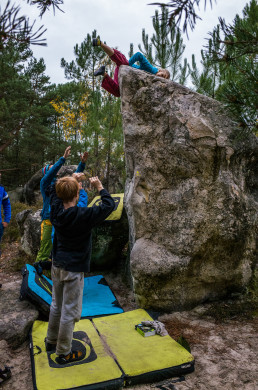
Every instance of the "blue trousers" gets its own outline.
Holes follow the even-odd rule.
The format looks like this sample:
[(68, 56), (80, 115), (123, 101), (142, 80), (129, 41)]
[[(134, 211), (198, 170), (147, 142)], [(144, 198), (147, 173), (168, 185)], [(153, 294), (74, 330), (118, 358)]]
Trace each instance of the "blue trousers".
[(0, 222), (0, 243), (4, 232), (4, 228), (2, 224), (2, 222)]

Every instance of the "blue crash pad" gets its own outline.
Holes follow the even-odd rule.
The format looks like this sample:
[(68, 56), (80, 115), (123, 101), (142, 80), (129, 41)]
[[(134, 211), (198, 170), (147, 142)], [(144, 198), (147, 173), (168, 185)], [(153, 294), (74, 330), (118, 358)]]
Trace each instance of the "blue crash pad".
[[(81, 318), (89, 318), (114, 314), (122, 313), (123, 311), (106, 281), (102, 275), (84, 277), (83, 301)], [(22, 268), (23, 279), (21, 287), (20, 296), (20, 300), (27, 299), (37, 306), (40, 310), (46, 314), (48, 314), (52, 300), (52, 287), (53, 283), (50, 279), (43, 275), (40, 276), (32, 265), (27, 264)]]

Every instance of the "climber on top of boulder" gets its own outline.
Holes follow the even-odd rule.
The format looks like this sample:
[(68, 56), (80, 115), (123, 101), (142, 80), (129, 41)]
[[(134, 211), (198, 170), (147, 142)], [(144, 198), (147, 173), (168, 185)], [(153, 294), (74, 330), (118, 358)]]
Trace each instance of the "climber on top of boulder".
[[(124, 55), (116, 49), (112, 49), (104, 43), (98, 38), (93, 38), (92, 42), (93, 46), (100, 46), (110, 58), (111, 60), (115, 62), (117, 66), (114, 75), (114, 80), (107, 74), (105, 70), (105, 66), (101, 66), (98, 70), (94, 72), (94, 76), (103, 75), (102, 87), (109, 92), (115, 96), (120, 98), (120, 93), (118, 79), (118, 74), (120, 65), (128, 65), (135, 68), (142, 70), (166, 79), (170, 79), (170, 74), (168, 70), (152, 66), (142, 53), (138, 52), (133, 55), (128, 61)], [(135, 62), (139, 62), (141, 65), (135, 65)]]

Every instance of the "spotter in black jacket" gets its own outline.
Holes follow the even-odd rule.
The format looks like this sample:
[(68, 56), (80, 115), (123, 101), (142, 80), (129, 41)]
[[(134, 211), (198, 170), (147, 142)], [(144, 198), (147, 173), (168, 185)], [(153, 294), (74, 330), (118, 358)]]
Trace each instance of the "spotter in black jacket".
[(63, 201), (56, 195), (55, 184), (53, 184), (47, 189), (51, 207), (50, 220), (55, 229), (52, 254), (53, 256), (53, 264), (68, 271), (77, 272), (89, 272), (90, 268), (91, 248), (91, 232), (92, 228), (104, 221), (111, 213), (115, 206), (114, 202), (108, 191), (104, 189), (100, 191), (100, 194), (102, 202), (99, 206), (87, 207), (79, 207), (75, 206), (64, 210)]

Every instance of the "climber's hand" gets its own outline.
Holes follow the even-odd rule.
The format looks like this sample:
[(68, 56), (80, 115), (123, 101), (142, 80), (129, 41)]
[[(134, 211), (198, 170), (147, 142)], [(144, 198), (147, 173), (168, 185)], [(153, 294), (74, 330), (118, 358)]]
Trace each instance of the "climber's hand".
[(66, 160), (70, 155), (71, 151), (71, 146), (68, 146), (65, 151), (63, 156)]
[(82, 181), (86, 180), (86, 178), (83, 172), (76, 172), (72, 174), (72, 178), (73, 176), (78, 182), (82, 182)]
[(81, 157), (81, 161), (82, 163), (86, 163), (87, 159), (88, 159), (89, 153), (85, 151), (80, 157)]
[(97, 176), (95, 177), (89, 178), (90, 184), (90, 185), (98, 190), (99, 193), (103, 188), (104, 190), (104, 188), (101, 182)]

